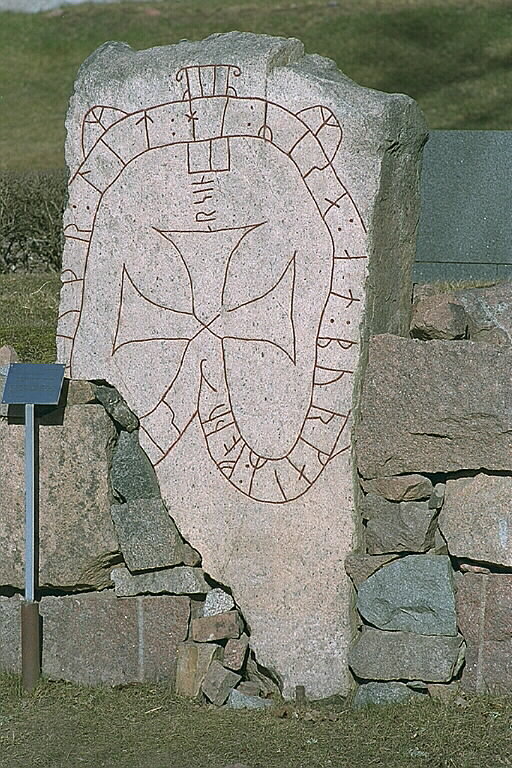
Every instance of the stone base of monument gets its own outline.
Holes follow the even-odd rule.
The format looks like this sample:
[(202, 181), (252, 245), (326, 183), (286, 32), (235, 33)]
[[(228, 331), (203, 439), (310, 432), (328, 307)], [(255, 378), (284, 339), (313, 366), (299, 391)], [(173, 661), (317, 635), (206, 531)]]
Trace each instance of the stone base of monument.
[[(279, 679), (260, 667), (250, 646), (250, 632), (228, 589), (215, 583), (201, 568), (201, 555), (184, 541), (161, 498), (154, 470), (138, 443), (138, 421), (116, 391), (104, 383), (66, 380), (60, 416), (43, 414), (40, 429), (42, 449), (41, 496), (41, 558), (42, 674), (48, 678), (92, 685), (118, 685), (166, 680), (179, 695), (204, 698), (215, 705), (237, 708), (265, 707), (271, 695), (280, 697)], [(19, 673), (21, 662), (20, 639), (20, 590), (22, 575), (21, 550), (23, 498), (16, 473), (3, 483), (3, 501), (13, 506), (11, 522), (2, 517), (0, 539), (15, 556), (3, 562), (2, 582), (10, 587), (0, 587), (0, 669)], [(6, 418), (0, 422), (1, 446), (12, 453), (13, 467), (23, 459), (21, 425), (9, 424)]]
[(512, 398), (510, 386), (512, 328), (511, 319), (512, 284), (504, 283), (484, 288), (417, 286), (409, 339), (391, 335), (374, 336), (370, 344), (356, 443), (361, 495), (358, 502), (364, 528), (359, 552), (348, 556), (344, 565), (355, 587), (360, 626), (348, 661), (361, 686), (355, 699), (356, 706), (409, 699), (418, 680), (432, 697), (447, 699), (460, 691), (502, 693), (512, 690), (512, 544), (510, 539), (512, 484)]
[[(348, 660), (359, 689), (353, 705), (407, 701), (427, 695), (448, 700), (458, 692), (511, 691), (512, 551), (509, 536), (512, 474), (508, 399), (511, 395), (503, 372), (511, 369), (508, 316), (500, 310), (510, 303), (510, 285), (450, 295), (448, 303), (464, 300), (469, 339), (446, 338), (447, 312), (431, 312), (432, 307), (446, 307), (447, 295), (424, 294), (411, 322), (414, 335), (428, 308), (427, 340), (384, 335), (372, 339), (356, 444), (361, 492), (358, 508), (363, 518), (361, 547), (345, 559), (345, 569), (354, 586), (359, 627)], [(259, 665), (251, 643), (251, 633), (228, 584), (218, 584), (202, 569), (202, 555), (184, 540), (162, 500), (153, 469), (138, 442), (138, 422), (118, 393), (104, 382), (67, 381), (64, 400), (55, 413), (42, 415), (40, 431), (41, 455), (40, 575), (43, 628), (43, 675), (92, 685), (165, 680), (181, 695), (203, 699), (216, 706), (261, 708), (280, 695), (280, 677)], [(20, 672), (20, 599), (23, 580), (22, 426), (0, 416), (0, 455), (9, 455), (10, 469), (2, 478), (0, 500), (0, 546), (7, 556), (0, 560), (0, 669)], [(479, 432), (467, 428), (468, 413), (479, 412)], [(0, 365), (16, 357), (12, 349), (0, 349)], [(393, 462), (393, 475), (381, 470)], [(452, 449), (443, 448), (449, 435)], [(403, 399), (415, 406), (403, 409)]]

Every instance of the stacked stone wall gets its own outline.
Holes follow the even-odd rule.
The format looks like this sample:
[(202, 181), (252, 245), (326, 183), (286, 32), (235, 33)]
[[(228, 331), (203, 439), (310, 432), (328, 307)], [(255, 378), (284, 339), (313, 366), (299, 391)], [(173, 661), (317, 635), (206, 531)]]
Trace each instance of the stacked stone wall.
[[(161, 498), (156, 475), (138, 440), (138, 420), (115, 389), (103, 383), (65, 380), (63, 395), (57, 409), (39, 409), (40, 477), (40, 505), (39, 592), (42, 623), (42, 672), (45, 677), (92, 685), (168, 680), (171, 687), (184, 695), (200, 696), (219, 706), (262, 708), (268, 705), (270, 695), (279, 695), (279, 680), (259, 666), (250, 645), (250, 632), (228, 588), (214, 582), (201, 567), (202, 556), (183, 539)], [(0, 509), (0, 541), (3, 554), (0, 569), (0, 669), (18, 674), (21, 670), (20, 605), (23, 583), (24, 519), (23, 498), (23, 428), (21, 413), (12, 407), (0, 417), (0, 450), (3, 463), (10, 456), (10, 471), (4, 473)], [(5, 375), (8, 363), (17, 360), (14, 350), (3, 347), (0, 374)]]
[(512, 690), (512, 538), (512, 392), (510, 386), (512, 367), (511, 284), (499, 284), (494, 287), (436, 292), (435, 286), (420, 286), (414, 301), (409, 339), (386, 334), (372, 338), (362, 394), (361, 415), (355, 442), (360, 485), (359, 508), (363, 525), (362, 551), (348, 556), (345, 565), (355, 587), (359, 625), (348, 663), (360, 685), (355, 701), (400, 699), (427, 693), (438, 697), (460, 689), (472, 692), (495, 692)]
[[(512, 521), (511, 369), (510, 284), (492, 288), (438, 294), (425, 287), (414, 303), (410, 338), (382, 335), (371, 340), (355, 443), (359, 475), (358, 505), (363, 531), (361, 547), (344, 561), (356, 593), (357, 629), (348, 661), (357, 685), (355, 705), (430, 696), (449, 696), (459, 689), (469, 692), (499, 692), (512, 690), (512, 544), (509, 533)], [(166, 679), (181, 694), (231, 706), (267, 706), (272, 695), (280, 696), (279, 675), (259, 667), (250, 643), (250, 631), (227, 585), (218, 584), (201, 568), (201, 555), (182, 538), (161, 497), (154, 471), (138, 441), (138, 420), (116, 390), (104, 382), (68, 381), (59, 407), (41, 412), (40, 606), (43, 624), (43, 675), (88, 684), (119, 684)], [(13, 407), (0, 418), (0, 447), (3, 467), (8, 455), (10, 471), (3, 474), (0, 513), (0, 668), (20, 672), (20, 604), (23, 582), (23, 424)], [(16, 357), (13, 350), (2, 349), (2, 373)]]

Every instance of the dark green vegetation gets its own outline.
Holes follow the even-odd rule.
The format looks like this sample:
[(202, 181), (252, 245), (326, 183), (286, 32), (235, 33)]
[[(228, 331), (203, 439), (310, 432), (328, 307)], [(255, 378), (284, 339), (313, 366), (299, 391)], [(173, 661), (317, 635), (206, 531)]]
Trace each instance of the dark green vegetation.
[(276, 716), (279, 711), (267, 713), (236, 712), (210, 709), (172, 696), (164, 685), (127, 686), (121, 689), (88, 689), (65, 683), (43, 683), (32, 696), (21, 695), (17, 678), (0, 677), (0, 768), (66, 768), (80, 766), (87, 768), (220, 768), (231, 763), (241, 762), (252, 768), (413, 768), (471, 768), (510, 766), (510, 737), (512, 722), (512, 700), (481, 697), (458, 705), (429, 700), (404, 707), (395, 706), (354, 712), (339, 698), (312, 705), (313, 711), (297, 719), (291, 709), (284, 718)]
[(34, 274), (0, 275), (0, 345), (9, 344), (15, 348), (21, 361), (34, 362), (53, 362), (55, 358), (55, 331), (58, 309), (60, 282), (58, 275), (48, 274)]
[(0, 273), (7, 273), (15, 270), (20, 271), (41, 272), (49, 270), (60, 270), (60, 264), (63, 241), (62, 226), (62, 216), (66, 191), (67, 178), (64, 171), (42, 172), (20, 172), (6, 171), (0, 174)]
[(63, 168), (64, 118), (75, 74), (82, 61), (99, 45), (109, 39), (125, 41), (137, 49), (176, 42), (182, 38), (199, 39), (211, 33), (235, 29), (302, 38), (307, 50), (335, 59), (346, 74), (361, 84), (383, 90), (407, 93), (419, 101), (432, 128), (505, 129), (512, 128), (512, 101), (508, 98), (512, 85), (512, 8), (509, 0), (338, 0), (337, 5), (324, 0), (300, 0), (294, 3), (263, 0), (167, 0), (159, 3), (69, 7), (58, 11), (32, 15), (8, 13), (0, 14), (0, 168), (21, 169)]

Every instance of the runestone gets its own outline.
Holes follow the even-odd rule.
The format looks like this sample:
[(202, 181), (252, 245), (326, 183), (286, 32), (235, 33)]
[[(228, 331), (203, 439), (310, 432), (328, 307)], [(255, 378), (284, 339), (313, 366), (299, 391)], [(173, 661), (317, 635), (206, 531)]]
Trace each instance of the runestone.
[(340, 97), (344, 81), (332, 88), (318, 61), (308, 62), (298, 42), (236, 34), (137, 53), (122, 44), (106, 44), (80, 70), (68, 118), (69, 205), (66, 212), (58, 352), (71, 378), (106, 380), (117, 388), (140, 419), (139, 440), (157, 472), (164, 498), (184, 537), (203, 554), (205, 570), (231, 588), (252, 629), (251, 642), (262, 661), (282, 677), (285, 691), (304, 683), (309, 695), (329, 695), (347, 687), (348, 587), (341, 564), (352, 543), (351, 411), (360, 351), (372, 220), (379, 181), (373, 157), (358, 159), (354, 150), (363, 121)]

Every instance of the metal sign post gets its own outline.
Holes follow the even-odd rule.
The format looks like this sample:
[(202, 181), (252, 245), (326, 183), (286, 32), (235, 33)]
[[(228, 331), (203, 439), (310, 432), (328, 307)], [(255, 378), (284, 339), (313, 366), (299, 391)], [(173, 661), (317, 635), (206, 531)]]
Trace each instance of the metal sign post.
[(40, 646), (39, 607), (36, 601), (37, 575), (36, 550), (37, 544), (37, 492), (38, 482), (36, 441), (37, 429), (35, 405), (55, 405), (59, 402), (64, 374), (64, 366), (59, 364), (36, 364), (12, 363), (8, 370), (1, 403), (12, 405), (16, 404), (25, 406), (25, 593), (21, 608), (22, 680), (24, 688), (29, 691), (33, 690), (37, 684), (40, 674)]

